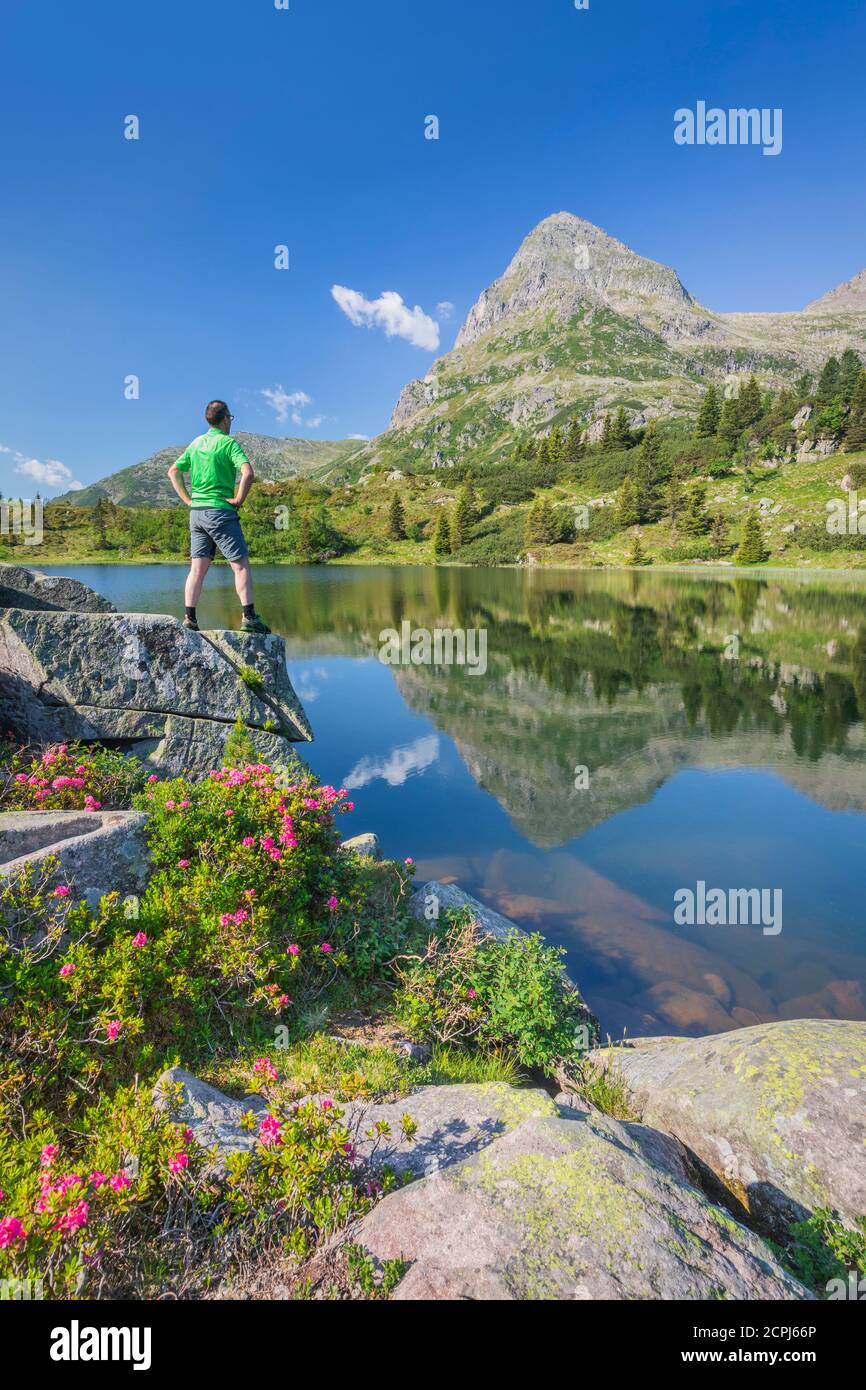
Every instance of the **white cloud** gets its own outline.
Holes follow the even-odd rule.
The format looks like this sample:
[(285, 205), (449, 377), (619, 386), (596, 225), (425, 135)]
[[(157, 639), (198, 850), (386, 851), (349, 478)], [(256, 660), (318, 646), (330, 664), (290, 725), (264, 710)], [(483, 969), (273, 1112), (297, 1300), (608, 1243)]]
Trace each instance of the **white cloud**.
[(438, 324), (418, 306), (410, 310), (396, 291), (386, 291), (375, 301), (367, 300), (360, 292), (335, 284), (331, 291), (333, 298), (352, 323), (358, 326), (383, 327), (388, 337), (398, 336), (417, 347), (431, 351), (437, 350), (440, 342), (440, 332)]
[(321, 415), (305, 418), (302, 413), (303, 409), (313, 403), (312, 398), (302, 391), (286, 393), (282, 385), (271, 388), (263, 388), (259, 392), (275, 412), (278, 423), (285, 423), (290, 419), (295, 425), (310, 428), (318, 428), (324, 419)]
[(455, 308), (454, 304), (449, 301), (443, 301), (436, 305), (436, 313), (438, 318), (443, 321), (447, 321), (451, 319), (454, 313)]
[(365, 442), (369, 440), (369, 436), (359, 433), (353, 433), (348, 436), (349, 439), (354, 440), (363, 441)]
[(11, 455), (15, 472), (31, 479), (43, 488), (65, 491), (77, 491), (83, 489), (83, 484), (76, 479), (70, 469), (60, 461), (53, 459), (41, 460), (29, 457), (4, 445), (0, 445), (0, 453)]
[(345, 788), (353, 790), (361, 789), (379, 778), (392, 787), (402, 786), (412, 775), (420, 775), (437, 761), (439, 754), (439, 738), (435, 734), (419, 738), (412, 743), (396, 747), (384, 758), (378, 759), (363, 757), (342, 781)]

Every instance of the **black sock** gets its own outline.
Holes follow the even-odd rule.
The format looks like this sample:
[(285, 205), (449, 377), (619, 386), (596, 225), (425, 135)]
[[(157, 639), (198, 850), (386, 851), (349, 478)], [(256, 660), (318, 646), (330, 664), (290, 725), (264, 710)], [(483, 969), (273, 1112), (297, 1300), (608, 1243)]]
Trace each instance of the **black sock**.
[(185, 615), (187, 619), (193, 622), (197, 622), (196, 615), (196, 607), (185, 606)]
[(242, 605), (243, 617), (248, 619), (254, 617), (254, 604), (250, 604)]

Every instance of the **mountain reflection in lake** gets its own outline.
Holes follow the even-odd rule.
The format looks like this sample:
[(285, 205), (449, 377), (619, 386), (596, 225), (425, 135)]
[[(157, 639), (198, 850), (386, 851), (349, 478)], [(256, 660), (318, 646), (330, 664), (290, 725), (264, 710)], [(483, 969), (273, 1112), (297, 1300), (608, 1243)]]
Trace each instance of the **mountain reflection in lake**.
[[(866, 1019), (866, 734), (866, 583), (851, 579), (437, 569), (272, 567), (256, 570), (257, 605), (287, 641), (290, 672), (318, 738), (303, 754), (322, 779), (354, 790), (354, 833), (374, 829), (391, 857), (414, 856), (420, 878), (455, 879), (485, 902), (566, 949), (568, 968), (611, 1034), (715, 1032), (766, 1020), (809, 1016)], [(487, 629), (487, 674), (471, 676), (464, 670), (385, 666), (377, 659), (381, 631), (411, 625)], [(702, 880), (710, 887), (782, 889), (784, 930), (772, 937), (756, 926), (676, 926), (673, 894)], [(182, 613), (182, 568), (78, 567), (73, 573), (127, 609)], [(237, 610), (229, 573), (212, 571), (199, 615), (204, 626), (236, 626)]]

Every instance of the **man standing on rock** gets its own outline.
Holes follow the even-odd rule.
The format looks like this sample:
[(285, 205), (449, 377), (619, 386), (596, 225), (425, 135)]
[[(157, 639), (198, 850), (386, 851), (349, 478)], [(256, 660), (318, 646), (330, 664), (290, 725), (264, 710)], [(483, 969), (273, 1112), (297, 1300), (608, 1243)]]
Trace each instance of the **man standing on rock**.
[[(247, 546), (238, 514), (254, 482), (254, 470), (238, 442), (229, 433), (233, 417), (224, 401), (214, 400), (206, 407), (205, 416), (209, 430), (194, 440), (168, 470), (168, 477), (181, 500), (190, 510), (191, 568), (186, 581), (184, 627), (198, 632), (196, 608), (206, 574), (218, 548), (233, 570), (236, 590), (243, 609), (242, 631), (267, 634), (270, 630), (254, 612), (252, 576)], [(183, 473), (189, 473), (191, 497), (186, 491)], [(236, 485), (238, 471), (241, 479)]]

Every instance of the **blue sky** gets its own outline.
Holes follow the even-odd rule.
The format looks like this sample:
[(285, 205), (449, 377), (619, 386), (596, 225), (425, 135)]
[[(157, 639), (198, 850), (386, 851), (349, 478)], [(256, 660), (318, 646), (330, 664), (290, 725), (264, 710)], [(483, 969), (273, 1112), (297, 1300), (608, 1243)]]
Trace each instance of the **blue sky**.
[[(569, 0), (366, 0), (292, 0), (286, 12), (267, 0), (149, 0), (143, 5), (5, 0), (2, 25), (0, 283), (0, 484), (5, 494), (57, 493), (66, 473), (84, 484), (199, 432), (202, 404), (216, 394), (231, 400), (240, 430), (321, 438), (373, 435), (385, 427), (401, 386), (427, 370), (437, 353), (349, 319), (331, 296), (336, 283), (373, 302), (389, 291), (436, 323), (438, 304), (451, 303), (454, 315), (438, 324), (444, 352), (476, 295), (500, 273), (529, 229), (554, 210), (575, 211), (647, 255), (674, 266), (692, 293), (714, 309), (796, 309), (866, 266), (864, 149), (866, 12), (860, 0), (663, 0), (595, 0), (582, 12)], [(677, 147), (673, 111), (703, 99), (711, 105), (783, 108), (784, 148), (775, 159), (752, 147)], [(280, 421), (263, 390), (306, 397)], [(275, 245), (289, 245), (291, 269), (274, 270)], [(140, 140), (124, 140), (124, 117), (140, 117)], [(439, 141), (423, 138), (428, 114), (441, 120)], [(140, 399), (124, 399), (124, 378), (140, 379)]]

